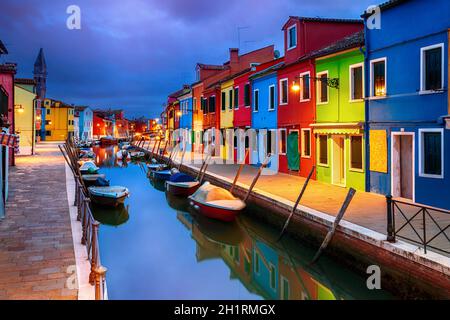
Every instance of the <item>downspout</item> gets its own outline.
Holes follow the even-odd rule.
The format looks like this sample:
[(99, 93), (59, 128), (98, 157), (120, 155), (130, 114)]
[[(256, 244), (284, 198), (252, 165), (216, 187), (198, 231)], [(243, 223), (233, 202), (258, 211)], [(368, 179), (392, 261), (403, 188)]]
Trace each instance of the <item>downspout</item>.
[(370, 90), (370, 81), (366, 81), (370, 78), (370, 71), (368, 57), (369, 48), (368, 39), (368, 31), (367, 27), (366, 18), (364, 18), (364, 35), (365, 51), (360, 46), (360, 51), (364, 57), (364, 89), (365, 117), (364, 125), (365, 145), (365, 152), (366, 156), (365, 163), (365, 167), (366, 177), (365, 182), (366, 192), (370, 192), (371, 187), (370, 174), (370, 144), (369, 123), (370, 119), (369, 114), (369, 100), (367, 99), (368, 93)]
[(32, 142), (31, 155), (34, 155), (36, 139), (36, 115), (35, 111), (37, 106), (37, 99), (36, 96), (33, 100), (32, 115)]

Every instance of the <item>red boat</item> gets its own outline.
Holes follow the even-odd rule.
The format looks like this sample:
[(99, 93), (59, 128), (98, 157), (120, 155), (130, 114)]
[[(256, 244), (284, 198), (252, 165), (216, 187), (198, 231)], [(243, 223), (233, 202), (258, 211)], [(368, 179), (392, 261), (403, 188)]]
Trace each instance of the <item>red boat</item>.
[(190, 204), (200, 213), (210, 218), (228, 222), (234, 221), (237, 215), (244, 210), (246, 206), (244, 202), (238, 198), (234, 197), (230, 192), (222, 188), (212, 185), (208, 182), (205, 182), (193, 195), (189, 196)]
[(118, 140), (116, 138), (109, 136), (105, 136), (107, 137), (102, 137), (100, 140), (100, 144), (104, 146), (112, 145), (116, 145), (118, 144)]

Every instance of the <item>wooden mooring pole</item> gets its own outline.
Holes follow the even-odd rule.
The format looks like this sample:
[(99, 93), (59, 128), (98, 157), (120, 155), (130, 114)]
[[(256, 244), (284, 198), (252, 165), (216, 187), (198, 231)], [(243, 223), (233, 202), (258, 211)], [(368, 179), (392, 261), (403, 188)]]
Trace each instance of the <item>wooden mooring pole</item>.
[(351, 187), (342, 206), (331, 228), (325, 238), (321, 246), (314, 257), (310, 264), (314, 264), (320, 257), (323, 251), (325, 250), (332, 239), (337, 229), (337, 227), (342, 219), (348, 207), (356, 192), (356, 190), (352, 188)]
[(265, 169), (269, 163), (272, 156), (269, 152), (259, 169), (254, 179), (253, 180), (251, 185), (247, 192), (247, 193), (243, 201), (246, 203), (252, 191), (260, 177), (262, 173), (263, 169)]
[(243, 162), (241, 163), (239, 168), (232, 185), (229, 191), (230, 191), (231, 194), (232, 192), (235, 187), (239, 177), (245, 165), (246, 160), (248, 155), (249, 155), (249, 149), (247, 149), (245, 154)]
[(278, 241), (281, 239), (289, 224), (298, 206), (308, 185), (313, 173), (314, 173), (315, 167), (316, 166), (313, 166), (308, 176), (294, 205), (286, 222), (285, 223), (283, 228), (277, 240)]

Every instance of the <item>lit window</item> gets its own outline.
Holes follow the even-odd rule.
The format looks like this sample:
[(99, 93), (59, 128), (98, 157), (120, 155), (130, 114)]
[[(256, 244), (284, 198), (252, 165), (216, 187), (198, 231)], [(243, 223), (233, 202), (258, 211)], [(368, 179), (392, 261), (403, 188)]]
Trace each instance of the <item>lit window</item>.
[(443, 88), (444, 67), (443, 60), (443, 44), (436, 45), (424, 48), (421, 49), (421, 73), (422, 77), (421, 82), (421, 91), (433, 91), (442, 90)]
[(350, 168), (354, 170), (363, 170), (363, 140), (362, 136), (350, 136)]
[(381, 97), (386, 96), (386, 60), (384, 57), (383, 59), (375, 60), (371, 62), (371, 96), (377, 97)]
[(324, 165), (328, 165), (328, 140), (327, 135), (319, 135), (319, 164)]
[(426, 177), (443, 178), (443, 144), (444, 146), (443, 137), (443, 129), (420, 129), (420, 171), (420, 175)]
[(288, 79), (283, 79), (281, 80), (280, 81), (280, 104), (282, 104), (283, 105), (288, 103)]

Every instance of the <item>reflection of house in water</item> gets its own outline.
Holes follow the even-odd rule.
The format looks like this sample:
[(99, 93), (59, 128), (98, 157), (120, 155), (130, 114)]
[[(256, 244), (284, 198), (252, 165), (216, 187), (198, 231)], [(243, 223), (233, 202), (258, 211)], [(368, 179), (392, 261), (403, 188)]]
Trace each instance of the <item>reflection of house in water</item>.
[(107, 148), (99, 147), (94, 147), (93, 150), (96, 155), (96, 162), (97, 166), (109, 168), (115, 167), (119, 166), (116, 161), (115, 152), (116, 154), (117, 148), (113, 146), (109, 147), (105, 147)]

